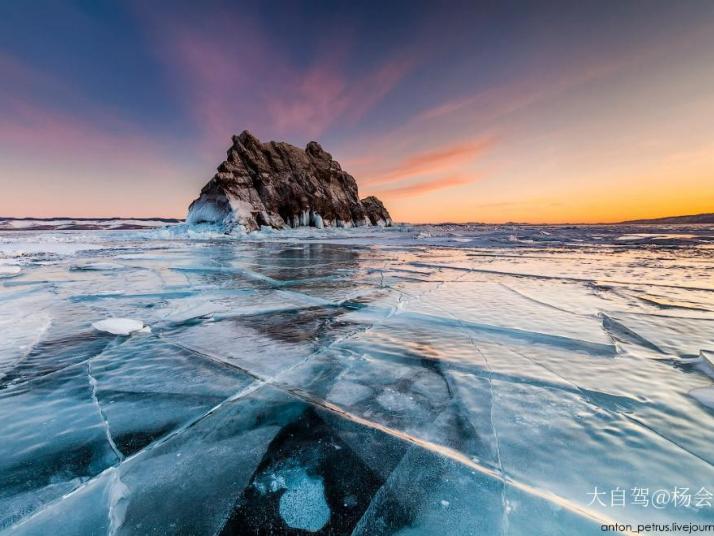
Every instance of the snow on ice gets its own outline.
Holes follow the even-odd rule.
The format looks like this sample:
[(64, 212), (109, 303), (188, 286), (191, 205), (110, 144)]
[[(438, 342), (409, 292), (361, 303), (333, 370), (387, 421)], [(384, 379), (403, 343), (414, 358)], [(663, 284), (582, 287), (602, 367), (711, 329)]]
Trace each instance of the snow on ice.
[(115, 335), (120, 335), (127, 336), (135, 332), (142, 332), (147, 333), (151, 331), (150, 327), (145, 326), (143, 322), (127, 318), (109, 318), (93, 323), (92, 325), (96, 330), (109, 333)]

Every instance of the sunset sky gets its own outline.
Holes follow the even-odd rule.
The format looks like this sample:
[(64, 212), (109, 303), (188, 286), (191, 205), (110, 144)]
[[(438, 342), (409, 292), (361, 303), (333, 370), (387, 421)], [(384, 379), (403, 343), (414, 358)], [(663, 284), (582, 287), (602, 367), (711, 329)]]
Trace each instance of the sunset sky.
[(224, 157), (232, 134), (248, 129), (262, 140), (284, 140), (299, 146), (316, 139), (358, 180), (361, 195), (379, 195), (398, 222), (602, 222), (714, 211), (714, 1), (476, 2), (243, 2), (41, 1), (0, 3), (0, 216), (185, 216), (187, 206)]

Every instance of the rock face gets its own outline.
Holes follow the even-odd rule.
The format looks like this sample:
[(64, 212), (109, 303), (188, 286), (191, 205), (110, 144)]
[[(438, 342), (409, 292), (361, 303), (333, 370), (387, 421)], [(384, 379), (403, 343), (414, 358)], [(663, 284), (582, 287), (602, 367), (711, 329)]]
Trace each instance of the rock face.
[(341, 169), (340, 165), (316, 142), (309, 142), (304, 151), (285, 142), (262, 143), (247, 130), (233, 137), (233, 142), (227, 154), (227, 160), (221, 163), (215, 175), (202, 189), (198, 198), (191, 203), (186, 221), (190, 224), (213, 223), (224, 225), (228, 229), (238, 226), (247, 231), (256, 230), (262, 225), (278, 228), (306, 226), (323, 227), (348, 227), (366, 225), (390, 226), (392, 222), (389, 213), (381, 202), (373, 196), (360, 200), (355, 179)]

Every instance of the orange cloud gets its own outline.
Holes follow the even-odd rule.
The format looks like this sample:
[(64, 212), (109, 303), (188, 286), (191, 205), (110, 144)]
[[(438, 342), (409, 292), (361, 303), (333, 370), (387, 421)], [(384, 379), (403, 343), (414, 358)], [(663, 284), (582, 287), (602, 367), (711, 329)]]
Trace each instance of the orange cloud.
[(385, 173), (366, 177), (365, 182), (369, 184), (377, 184), (397, 181), (413, 177), (434, 173), (442, 173), (446, 170), (469, 163), (486, 150), (493, 142), (489, 139), (482, 139), (474, 142), (458, 144), (432, 151), (428, 151), (412, 155), (390, 170)]
[(386, 197), (395, 196), (414, 196), (433, 191), (460, 185), (467, 184), (475, 179), (458, 176), (450, 176), (418, 183), (416, 184), (379, 190), (382, 195)]

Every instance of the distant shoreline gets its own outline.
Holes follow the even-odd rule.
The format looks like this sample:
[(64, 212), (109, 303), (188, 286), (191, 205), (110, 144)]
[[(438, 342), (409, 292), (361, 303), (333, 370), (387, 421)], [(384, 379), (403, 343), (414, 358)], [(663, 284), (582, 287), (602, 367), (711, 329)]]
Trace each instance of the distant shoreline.
[(709, 224), (714, 223), (714, 213), (700, 213), (702, 214), (665, 217), (660, 218), (644, 219), (632, 220), (621, 222), (623, 224), (662, 224), (673, 223), (696, 224), (698, 223), (703, 224)]

